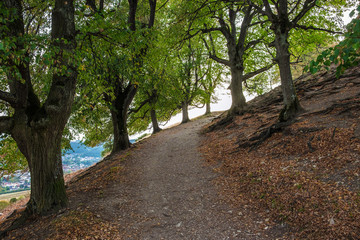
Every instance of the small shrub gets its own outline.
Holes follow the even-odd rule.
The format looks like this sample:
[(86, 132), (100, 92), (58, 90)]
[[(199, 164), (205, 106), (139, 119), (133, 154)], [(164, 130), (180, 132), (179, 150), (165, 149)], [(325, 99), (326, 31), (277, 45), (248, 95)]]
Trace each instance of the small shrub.
[(11, 198), (10, 200), (10, 204), (12, 204), (16, 202), (17, 202), (17, 198)]

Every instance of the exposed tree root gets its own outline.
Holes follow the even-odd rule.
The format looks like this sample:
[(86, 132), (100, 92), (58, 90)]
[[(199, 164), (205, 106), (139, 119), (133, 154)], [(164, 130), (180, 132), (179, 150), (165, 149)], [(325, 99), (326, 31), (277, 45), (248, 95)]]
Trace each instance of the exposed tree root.
[[(20, 227), (32, 216), (27, 207), (26, 209), (22, 211), (16, 210), (10, 215), (6, 218), (6, 219), (2, 224), (1, 229), (5, 228), (3, 229), (5, 230), (0, 231), (0, 239), (2, 239), (7, 236), (9, 232), (16, 229)], [(8, 225), (10, 226), (5, 226)]]
[(223, 116), (220, 121), (216, 122), (218, 123), (213, 124), (206, 129), (205, 132), (211, 132), (215, 130), (221, 129), (227, 126), (233, 122), (234, 116), (229, 114), (228, 114), (224, 116)]
[(288, 126), (289, 126), (295, 122), (294, 120), (290, 121), (284, 122), (279, 122), (272, 125), (268, 128), (264, 129), (261, 131), (256, 135), (247, 140), (244, 140), (239, 143), (238, 148), (250, 148), (249, 152), (255, 149), (267, 139), (271, 137), (273, 133), (279, 132), (281, 131)]

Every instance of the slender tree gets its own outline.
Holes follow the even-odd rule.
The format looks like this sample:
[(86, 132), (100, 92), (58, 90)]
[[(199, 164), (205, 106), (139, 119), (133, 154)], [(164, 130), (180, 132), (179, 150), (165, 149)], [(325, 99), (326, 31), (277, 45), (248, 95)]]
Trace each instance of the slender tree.
[[(285, 0), (273, 1), (263, 0), (259, 5), (259, 1), (249, 1), (250, 6), (252, 6), (258, 10), (262, 15), (267, 17), (271, 24), (270, 28), (274, 34), (275, 38), (272, 44), (276, 49), (276, 56), (275, 60), (279, 66), (284, 106), (280, 114), (279, 119), (281, 121), (286, 121), (294, 117), (302, 108), (299, 102), (294, 85), (290, 65), (290, 57), (291, 55), (289, 50), (290, 46), (288, 41), (290, 33), (292, 29), (299, 29), (332, 32), (336, 27), (331, 21), (329, 14), (331, 7), (336, 8), (345, 5), (347, 2), (331, 1), (303, 0), (289, 1)], [(312, 21), (305, 21), (310, 16), (316, 17), (317, 19), (312, 18)], [(331, 28), (326, 28), (323, 26), (331, 26)], [(322, 10), (316, 11), (322, 7)], [(329, 21), (325, 19), (329, 17)]]
[[(243, 91), (243, 85), (246, 80), (251, 78), (270, 69), (273, 65), (272, 61), (267, 57), (263, 57), (267, 51), (264, 43), (268, 37), (267, 32), (260, 27), (260, 23), (265, 24), (261, 21), (258, 21), (256, 9), (244, 2), (230, 1), (217, 1), (211, 2), (205, 1), (200, 1), (199, 5), (194, 6), (189, 15), (189, 27), (187, 37), (191, 37), (202, 32), (202, 38), (207, 49), (209, 57), (219, 63), (224, 65), (230, 69), (231, 77), (231, 82), (230, 87), (232, 99), (232, 104), (228, 115), (241, 114), (247, 109), (246, 100)], [(248, 59), (253, 59), (255, 56), (263, 59), (257, 62), (256, 66), (247, 64)], [(224, 49), (222, 41), (227, 42)]]
[[(84, 86), (86, 90), (80, 94), (89, 98), (88, 106), (79, 107), (83, 111), (87, 107), (104, 112), (104, 108), (98, 105), (106, 105), (111, 116), (113, 144), (112, 152), (127, 149), (130, 145), (128, 133), (127, 124), (129, 109), (138, 90), (144, 75), (143, 70), (143, 60), (151, 43), (151, 30), (154, 25), (155, 19), (156, 0), (149, 0), (147, 5), (142, 1), (139, 9), (138, 0), (129, 0), (126, 2), (120, 2), (119, 5), (107, 4), (98, 4), (93, 0), (91, 4), (91, 19), (88, 20), (88, 24), (93, 27), (90, 32), (84, 24), (84, 41), (85, 55), (86, 60), (83, 64), (83, 68), (87, 70), (81, 73), (81, 77), (84, 81)], [(146, 17), (136, 15), (139, 11), (148, 13)], [(101, 120), (109, 121), (108, 117)], [(85, 119), (92, 119), (91, 115)], [(103, 125), (108, 127), (108, 123)], [(127, 16), (126, 20), (123, 16)]]

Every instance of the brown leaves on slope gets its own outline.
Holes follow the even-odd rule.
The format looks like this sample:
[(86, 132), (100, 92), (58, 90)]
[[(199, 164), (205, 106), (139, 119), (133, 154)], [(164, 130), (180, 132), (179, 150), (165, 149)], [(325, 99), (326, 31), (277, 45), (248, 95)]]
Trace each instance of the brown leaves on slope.
[[(337, 80), (333, 78), (332, 73), (319, 75), (297, 84), (298, 89), (301, 94), (301, 104), (306, 108), (305, 112), (297, 117), (294, 123), (284, 127), (279, 132), (275, 132), (255, 147), (251, 147), (251, 139), (274, 124), (277, 118), (277, 109), (281, 107), (281, 102), (277, 101), (280, 95), (272, 93), (268, 94), (266, 99), (261, 97), (250, 103), (253, 112), (236, 117), (234, 121), (223, 128), (206, 134), (206, 138), (202, 145), (202, 151), (207, 161), (216, 164), (220, 162), (221, 166), (216, 169), (223, 174), (216, 181), (231, 203), (239, 207), (248, 206), (265, 217), (271, 219), (274, 225), (284, 223), (290, 226), (292, 230), (286, 238), (290, 238), (293, 233), (296, 238), (311, 239), (356, 239), (360, 234), (360, 124), (359, 120), (360, 112), (360, 80), (359, 67), (345, 73), (348, 77)], [(279, 102), (270, 108), (262, 107), (270, 101)]]

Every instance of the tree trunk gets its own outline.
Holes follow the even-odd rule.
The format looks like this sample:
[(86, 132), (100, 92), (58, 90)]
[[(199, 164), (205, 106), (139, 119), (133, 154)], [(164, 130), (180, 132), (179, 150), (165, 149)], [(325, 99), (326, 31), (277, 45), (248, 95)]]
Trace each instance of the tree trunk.
[(161, 128), (160, 128), (157, 120), (156, 113), (155, 109), (151, 109), (150, 113), (151, 115), (151, 119), (153, 128), (153, 132), (154, 134), (161, 131)]
[(190, 121), (188, 113), (188, 103), (184, 102), (182, 104), (182, 122), (180, 123), (186, 123)]
[(115, 87), (115, 100), (111, 104), (110, 111), (111, 111), (114, 135), (112, 153), (129, 148), (130, 144), (127, 127), (127, 122), (129, 107), (137, 91), (137, 87), (130, 83), (123, 91), (120, 82)]
[(113, 129), (114, 136), (112, 153), (117, 152), (121, 150), (124, 150), (130, 147), (130, 143), (127, 128), (127, 116), (126, 111), (119, 109), (113, 109), (115, 110), (111, 110)]
[(229, 112), (230, 115), (235, 115), (242, 114), (246, 110), (246, 106), (247, 106), (245, 97), (243, 93), (242, 78), (242, 71), (236, 68), (237, 67), (232, 67), (231, 70), (231, 83), (230, 87), (232, 99), (232, 104), (230, 109)]
[(277, 52), (276, 60), (279, 66), (281, 82), (281, 86), (283, 95), (283, 100), (284, 106), (280, 114), (279, 119), (281, 121), (286, 121), (292, 118), (302, 109), (296, 94), (295, 85), (294, 87), (292, 76), (290, 65), (290, 54), (288, 48), (289, 48), (289, 44), (287, 40), (288, 38), (288, 32), (282, 32), (279, 26), (275, 31), (276, 36), (275, 37), (275, 45)]
[(206, 110), (205, 115), (207, 115), (211, 114), (211, 109), (210, 102), (206, 102)]
[(62, 208), (66, 207), (68, 202), (64, 182), (61, 155), (61, 142), (62, 134), (55, 134), (50, 130), (44, 132), (39, 132), (33, 133), (33, 138), (28, 143), (28, 151), (30, 154), (26, 157), (29, 163), (31, 178), (31, 192), (30, 199), (27, 205), (29, 212), (42, 215), (52, 212), (55, 212)]
[[(51, 36), (53, 41), (53, 45), (62, 49), (55, 56), (56, 60), (53, 67), (61, 68), (65, 67), (67, 71), (66, 75), (55, 71), (53, 75), (50, 90), (45, 101), (41, 106), (38, 98), (33, 91), (30, 79), (30, 74), (26, 77), (22, 76), (25, 82), (18, 85), (26, 85), (28, 90), (27, 94), (18, 95), (22, 87), (17, 86), (13, 84), (10, 91), (14, 91), (14, 95), (21, 97), (24, 104), (19, 104), (14, 107), (13, 124), (11, 135), (17, 143), (19, 149), (27, 159), (31, 176), (31, 192), (30, 199), (27, 205), (27, 213), (32, 214), (38, 214), (42, 215), (56, 211), (66, 206), (68, 201), (65, 189), (61, 158), (61, 142), (63, 131), (70, 115), (75, 92), (77, 75), (76, 71), (77, 67), (73, 61), (74, 49), (76, 48), (74, 14), (73, 0), (56, 0), (52, 15), (52, 31)], [(20, 72), (24, 72), (25, 64), (19, 64)]]

